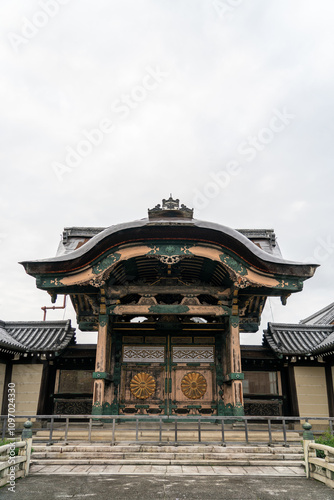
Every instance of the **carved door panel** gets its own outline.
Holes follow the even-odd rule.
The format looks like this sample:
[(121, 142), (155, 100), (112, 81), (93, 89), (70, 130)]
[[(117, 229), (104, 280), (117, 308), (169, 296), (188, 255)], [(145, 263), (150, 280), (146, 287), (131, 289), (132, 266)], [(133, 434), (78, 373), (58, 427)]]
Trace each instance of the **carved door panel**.
[(212, 405), (214, 401), (213, 388), (213, 371), (211, 367), (199, 366), (194, 367), (186, 366), (173, 367), (172, 374), (172, 392), (171, 396), (173, 413), (178, 414), (212, 414)]
[(170, 415), (175, 414), (180, 415), (197, 414), (210, 415), (215, 413), (215, 390), (214, 346), (171, 346), (169, 337), (165, 346), (134, 345), (123, 346), (122, 369), (120, 391), (120, 412), (124, 414), (149, 414), (153, 415), (164, 414)]
[(180, 415), (195, 414), (210, 415), (215, 413), (215, 384), (214, 355), (214, 346), (192, 347), (178, 347), (176, 346), (172, 348), (172, 365), (171, 376), (172, 380), (171, 401), (171, 405), (172, 413)]
[(126, 414), (160, 414), (165, 412), (165, 384), (166, 376), (165, 355), (165, 350), (163, 346), (124, 346), (123, 351), (123, 360), (121, 377), (120, 396), (120, 412)]
[(124, 405), (123, 413), (130, 414), (159, 414), (164, 407), (164, 399), (165, 371), (164, 367), (158, 366), (128, 366), (122, 368), (121, 385), (121, 400)]

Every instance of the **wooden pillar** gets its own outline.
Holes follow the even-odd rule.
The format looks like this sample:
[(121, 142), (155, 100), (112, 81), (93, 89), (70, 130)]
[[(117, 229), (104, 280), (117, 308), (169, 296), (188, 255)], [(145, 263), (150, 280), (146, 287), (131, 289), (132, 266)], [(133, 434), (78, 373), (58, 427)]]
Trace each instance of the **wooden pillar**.
[(8, 384), (11, 382), (12, 378), (12, 373), (13, 365), (12, 360), (8, 360), (6, 364), (5, 378), (4, 379), (3, 394), (2, 403), (1, 414), (4, 415), (8, 414)]
[(96, 415), (111, 414), (111, 382), (112, 378), (110, 373), (111, 353), (111, 337), (108, 326), (109, 322), (109, 318), (107, 314), (100, 314), (99, 316), (98, 337), (96, 355), (95, 371), (93, 374), (94, 381), (92, 414)]
[(328, 402), (329, 416), (332, 417), (334, 416), (334, 392), (333, 383), (332, 372), (332, 368), (328, 363), (325, 367), (326, 381), (327, 390)]
[(239, 315), (232, 315), (229, 319), (228, 329), (225, 343), (224, 364), (224, 409), (223, 411), (225, 415), (244, 415), (243, 391), (242, 382), (244, 375), (241, 370), (241, 357), (239, 331)]
[(54, 413), (53, 403), (53, 399), (51, 395), (53, 395), (55, 391), (55, 387), (56, 369), (52, 361), (44, 361), (39, 396), (37, 408), (37, 415), (49, 415)]
[(295, 376), (294, 366), (293, 364), (289, 364), (288, 369), (288, 384), (290, 399), (290, 411), (291, 411), (290, 415), (293, 416), (299, 416), (299, 407), (298, 403), (297, 390)]

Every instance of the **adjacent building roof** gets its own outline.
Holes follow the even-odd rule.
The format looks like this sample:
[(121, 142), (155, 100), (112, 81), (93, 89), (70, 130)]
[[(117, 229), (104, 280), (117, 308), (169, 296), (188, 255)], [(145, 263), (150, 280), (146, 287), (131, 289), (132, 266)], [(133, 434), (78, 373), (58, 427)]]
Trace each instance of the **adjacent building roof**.
[(314, 353), (318, 355), (319, 354), (332, 354), (334, 351), (334, 330), (322, 343), (318, 345), (318, 347), (314, 349)]
[(15, 353), (25, 352), (38, 353), (58, 353), (68, 346), (71, 341), (74, 342), (75, 328), (71, 327), (70, 319), (65, 321), (16, 322), (8, 322), (0, 321), (0, 351)]
[(264, 332), (263, 345), (271, 347), (273, 351), (280, 355), (297, 355), (312, 356), (327, 352), (334, 346), (334, 325), (318, 325), (284, 324), (278, 324), (268, 323), (268, 328)]
[(334, 303), (332, 303), (327, 306), (319, 311), (318, 311), (310, 316), (300, 321), (301, 324), (332, 324), (334, 321)]

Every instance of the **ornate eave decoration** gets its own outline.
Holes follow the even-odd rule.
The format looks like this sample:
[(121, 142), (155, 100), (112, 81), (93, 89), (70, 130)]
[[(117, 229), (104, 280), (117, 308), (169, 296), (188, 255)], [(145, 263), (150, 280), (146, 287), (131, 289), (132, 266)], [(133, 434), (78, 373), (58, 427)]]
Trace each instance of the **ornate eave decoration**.
[(162, 199), (162, 205), (158, 204), (153, 208), (148, 210), (148, 214), (149, 220), (163, 218), (168, 217), (188, 219), (193, 219), (193, 209), (188, 208), (182, 203), (180, 208), (179, 198), (174, 200), (171, 193), (169, 199)]

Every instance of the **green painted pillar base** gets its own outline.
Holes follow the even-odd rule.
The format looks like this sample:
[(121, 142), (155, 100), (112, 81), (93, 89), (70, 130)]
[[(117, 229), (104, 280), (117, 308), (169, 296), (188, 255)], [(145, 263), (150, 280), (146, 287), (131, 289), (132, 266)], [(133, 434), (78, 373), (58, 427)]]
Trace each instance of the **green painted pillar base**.
[[(94, 415), (99, 416), (103, 414), (102, 405), (101, 403), (97, 402), (93, 404), (92, 409), (92, 413), (93, 417)], [(99, 419), (97, 418), (95, 418), (94, 421), (99, 421)]]
[[(119, 404), (115, 402), (111, 404), (107, 402), (106, 402), (102, 404), (98, 402), (96, 402), (92, 407), (92, 415), (100, 416), (101, 415), (118, 415), (119, 410), (118, 405)], [(112, 419), (108, 420), (109, 419), (103, 419), (103, 422), (112, 422)], [(100, 420), (97, 418), (93, 420)]]
[(245, 415), (244, 410), (244, 406), (240, 403), (233, 407), (233, 415), (236, 416), (243, 416)]
[(226, 405), (222, 402), (218, 402), (218, 407), (217, 412), (219, 416), (244, 416), (244, 409), (243, 405), (239, 404), (235, 405), (235, 406), (230, 403), (226, 404)]

